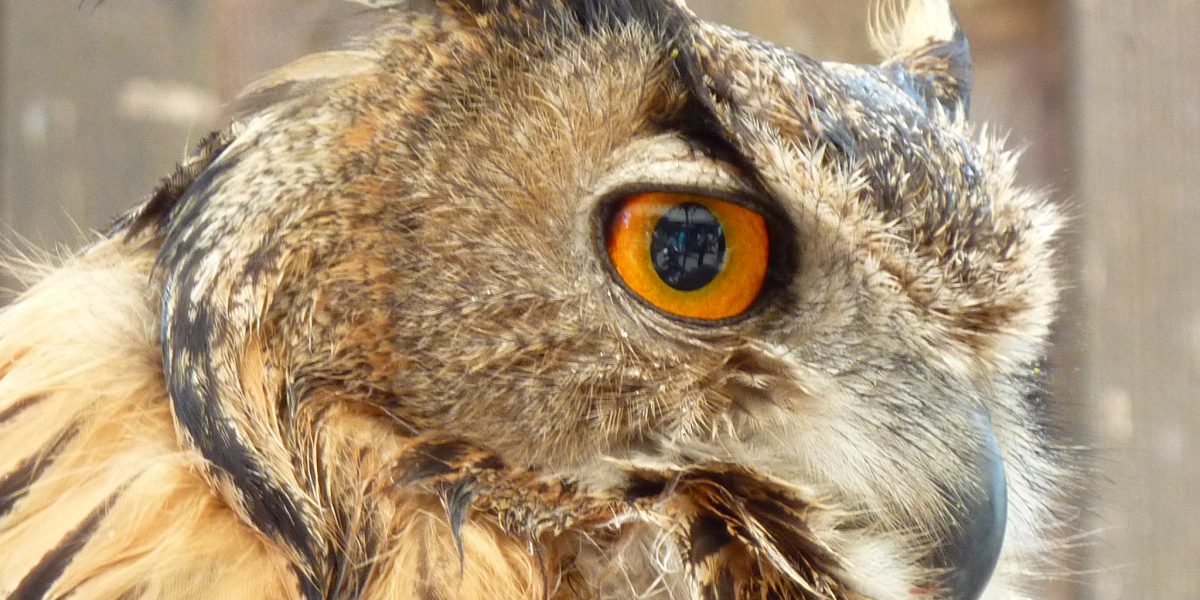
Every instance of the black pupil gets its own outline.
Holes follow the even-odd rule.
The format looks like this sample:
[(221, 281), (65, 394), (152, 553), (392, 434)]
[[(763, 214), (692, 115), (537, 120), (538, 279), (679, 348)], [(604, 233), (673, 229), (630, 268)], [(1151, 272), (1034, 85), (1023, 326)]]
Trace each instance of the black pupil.
[(723, 229), (717, 217), (703, 205), (696, 203), (684, 203), (673, 207), (660, 219), (653, 233), (651, 248), (653, 264), (660, 278), (672, 288), (682, 291), (695, 291), (707, 285), (719, 274), (725, 264), (726, 244)]

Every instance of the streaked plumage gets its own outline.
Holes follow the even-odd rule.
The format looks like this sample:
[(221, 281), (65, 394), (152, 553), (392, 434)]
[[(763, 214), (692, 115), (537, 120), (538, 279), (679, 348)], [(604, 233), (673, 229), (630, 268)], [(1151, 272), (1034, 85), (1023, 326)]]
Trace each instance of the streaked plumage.
[[(441, 0), (428, 4), (373, 1), (381, 26), (354, 49), (302, 59), (249, 89), (235, 123), (210, 137), (149, 199), (64, 265), (46, 268), (0, 318), (0, 594), (17, 598), (872, 598), (1014, 598), (1053, 549), (1069, 458), (1048, 433), (1037, 378), (1057, 295), (1051, 244), (1062, 218), (1041, 196), (1013, 186), (1013, 158), (966, 122), (971, 69), (965, 39), (942, 0), (920, 0), (882, 10), (875, 37), (886, 58), (881, 67), (823, 63), (702, 20), (671, 0)], [(772, 247), (766, 287), (749, 313), (717, 323), (673, 318), (633, 296), (606, 262), (603, 221), (613, 198), (645, 189), (685, 191), (740, 202), (768, 220)]]

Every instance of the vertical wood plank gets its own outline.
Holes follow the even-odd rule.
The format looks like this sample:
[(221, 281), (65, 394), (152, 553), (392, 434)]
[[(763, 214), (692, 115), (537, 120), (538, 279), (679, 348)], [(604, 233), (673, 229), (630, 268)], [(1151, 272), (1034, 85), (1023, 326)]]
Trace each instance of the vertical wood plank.
[(1200, 5), (1190, 0), (1146, 0), (1139, 2), (1073, 1), (1077, 27), (1077, 111), (1081, 209), (1084, 226), (1084, 281), (1088, 346), (1086, 376), (1095, 434), (1102, 452), (1098, 489), (1102, 492), (1097, 523), (1099, 542), (1094, 548), (1092, 599), (1150, 598), (1168, 600), (1200, 599), (1200, 582), (1194, 566), (1200, 551), (1200, 530), (1193, 515), (1200, 493), (1200, 471), (1195, 460), (1200, 447), (1200, 280), (1200, 115), (1199, 38)]

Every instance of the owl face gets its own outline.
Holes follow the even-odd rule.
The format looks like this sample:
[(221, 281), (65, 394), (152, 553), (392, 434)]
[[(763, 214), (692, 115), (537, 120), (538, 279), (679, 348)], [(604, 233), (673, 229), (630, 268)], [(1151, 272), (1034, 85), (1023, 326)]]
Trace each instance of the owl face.
[[(335, 402), (360, 407), (404, 435), (450, 432), (494, 451), (507, 462), (600, 490), (622, 478), (618, 464), (735, 464), (802, 488), (848, 515), (828, 538), (834, 549), (870, 564), (877, 549), (903, 563), (968, 571), (956, 597), (971, 597), (986, 582), (1006, 527), (1019, 545), (1046, 520), (1047, 503), (1033, 491), (1052, 473), (1027, 402), (1056, 297), (1048, 246), (1060, 218), (1041, 198), (1012, 187), (1012, 159), (966, 122), (970, 73), (965, 41), (942, 3), (915, 2), (879, 40), (888, 57), (881, 66), (824, 63), (700, 20), (670, 2), (545, 2), (448, 2), (436, 8), (384, 11), (381, 33), (356, 50), (296, 65), (253, 89), (236, 134), (177, 204), (156, 208), (164, 241), (159, 261), (166, 282), (164, 352), (178, 416), (203, 449), (223, 405), (203, 398), (246, 386), (196, 365), (242, 361), (249, 346), (269, 357), (262, 376), (274, 420)], [(964, 556), (984, 556), (976, 568)]]

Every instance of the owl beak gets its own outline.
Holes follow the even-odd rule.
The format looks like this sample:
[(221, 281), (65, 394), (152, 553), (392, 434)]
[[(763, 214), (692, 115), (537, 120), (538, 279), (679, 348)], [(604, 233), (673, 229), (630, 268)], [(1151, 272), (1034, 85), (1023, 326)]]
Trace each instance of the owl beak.
[(989, 415), (981, 410), (976, 417), (977, 438), (981, 443), (975, 471), (977, 480), (972, 493), (964, 494), (958, 508), (957, 525), (938, 555), (937, 566), (944, 573), (941, 587), (951, 593), (947, 596), (956, 600), (976, 600), (982, 595), (997, 565), (1004, 539), (1007, 516), (1007, 485), (1003, 460)]

